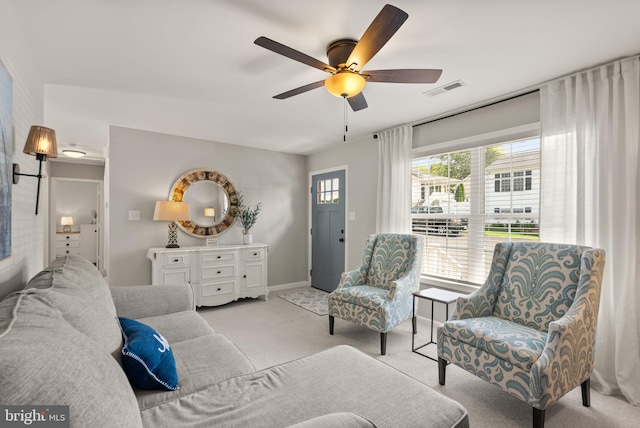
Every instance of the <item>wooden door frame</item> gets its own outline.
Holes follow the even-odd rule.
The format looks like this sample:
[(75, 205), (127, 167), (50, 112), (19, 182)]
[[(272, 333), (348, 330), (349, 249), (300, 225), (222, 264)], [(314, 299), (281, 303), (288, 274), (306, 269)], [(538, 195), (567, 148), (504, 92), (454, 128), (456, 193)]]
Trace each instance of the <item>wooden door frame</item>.
[[(348, 264), (348, 248), (349, 244), (348, 233), (348, 214), (349, 210), (348, 201), (348, 165), (342, 165), (326, 169), (313, 171), (309, 172), (308, 187), (310, 191), (308, 198), (308, 229), (311, 233), (312, 223), (312, 208), (313, 200), (312, 196), (313, 176), (328, 173), (340, 171), (344, 171), (345, 177), (344, 196), (345, 194), (345, 217), (344, 221), (345, 229), (345, 243), (344, 270), (346, 271)], [(308, 235), (308, 268), (307, 273), (308, 275), (307, 284), (311, 287), (311, 276), (309, 272), (312, 268), (312, 241), (313, 237), (310, 232)]]

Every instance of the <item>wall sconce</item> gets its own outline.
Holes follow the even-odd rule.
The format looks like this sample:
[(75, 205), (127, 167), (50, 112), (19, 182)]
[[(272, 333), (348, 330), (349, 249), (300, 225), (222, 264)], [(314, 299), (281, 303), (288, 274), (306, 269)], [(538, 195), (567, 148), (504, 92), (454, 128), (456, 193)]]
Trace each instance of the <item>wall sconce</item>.
[(215, 217), (216, 213), (215, 212), (215, 208), (211, 207), (208, 207), (204, 209), (204, 216), (209, 217), (213, 217), (214, 223), (215, 221)]
[(58, 155), (55, 130), (41, 126), (31, 126), (23, 152), (27, 154), (35, 156), (39, 163), (39, 170), (37, 175), (20, 173), (20, 169), (18, 163), (13, 163), (13, 184), (19, 184), (19, 176), (38, 177), (38, 183), (36, 201), (35, 215), (38, 215), (38, 207), (41, 181), (42, 177), (42, 162), (47, 160), (47, 158), (57, 158)]
[(73, 222), (73, 217), (71, 216), (64, 216), (62, 217), (61, 218), (61, 224), (63, 227), (63, 232), (71, 232), (71, 227), (74, 223)]
[(185, 202), (169, 201), (157, 201), (155, 207), (153, 219), (155, 221), (169, 221), (168, 244), (165, 248), (179, 248), (177, 241), (177, 226), (176, 221), (186, 221), (190, 220), (190, 213), (189, 204)]

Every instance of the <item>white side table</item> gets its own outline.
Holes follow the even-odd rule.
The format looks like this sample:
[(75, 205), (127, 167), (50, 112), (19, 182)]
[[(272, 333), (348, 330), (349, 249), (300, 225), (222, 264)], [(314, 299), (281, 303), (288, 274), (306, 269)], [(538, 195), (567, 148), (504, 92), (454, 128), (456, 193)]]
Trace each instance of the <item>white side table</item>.
[[(449, 319), (449, 304), (454, 303), (459, 297), (463, 297), (467, 295), (436, 288), (428, 288), (413, 293), (413, 314), (412, 321), (413, 325), (412, 344), (412, 352), (416, 353), (437, 362), (437, 359), (417, 351), (431, 344), (435, 344), (433, 335), (434, 331), (433, 325), (434, 309), (434, 303), (436, 302), (444, 304), (446, 308), (446, 319)], [(431, 321), (430, 325), (431, 331), (430, 341), (417, 347), (415, 345), (415, 335), (417, 332), (417, 319), (415, 314), (416, 302), (416, 298), (425, 299), (431, 301)]]

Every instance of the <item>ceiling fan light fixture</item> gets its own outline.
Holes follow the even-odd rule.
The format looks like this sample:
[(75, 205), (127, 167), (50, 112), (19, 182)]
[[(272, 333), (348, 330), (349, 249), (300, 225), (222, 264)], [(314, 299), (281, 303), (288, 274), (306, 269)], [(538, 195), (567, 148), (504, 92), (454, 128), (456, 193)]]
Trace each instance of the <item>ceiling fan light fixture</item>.
[(332, 75), (325, 80), (325, 87), (334, 96), (342, 98), (350, 98), (360, 93), (365, 86), (366, 80), (361, 74), (347, 70), (342, 70)]

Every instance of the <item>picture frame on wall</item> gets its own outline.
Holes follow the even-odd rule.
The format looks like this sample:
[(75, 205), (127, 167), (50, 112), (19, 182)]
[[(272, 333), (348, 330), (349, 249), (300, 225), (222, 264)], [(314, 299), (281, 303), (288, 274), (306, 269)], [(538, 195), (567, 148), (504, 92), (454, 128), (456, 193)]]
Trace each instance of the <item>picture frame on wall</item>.
[(12, 78), (4, 65), (0, 60), (0, 260), (11, 256), (12, 239), (11, 228), (12, 197), (11, 193), (12, 189), (12, 160), (13, 132), (13, 120), (12, 111), (13, 103)]

